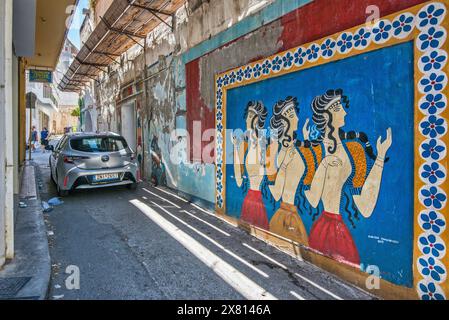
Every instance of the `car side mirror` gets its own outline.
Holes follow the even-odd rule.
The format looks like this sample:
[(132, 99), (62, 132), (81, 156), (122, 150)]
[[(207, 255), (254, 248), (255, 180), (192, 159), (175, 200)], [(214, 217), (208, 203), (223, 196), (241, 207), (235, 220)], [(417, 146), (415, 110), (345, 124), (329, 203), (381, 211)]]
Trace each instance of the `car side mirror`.
[(52, 151), (53, 153), (54, 149), (54, 146), (53, 145), (49, 145), (44, 148), (48, 151)]

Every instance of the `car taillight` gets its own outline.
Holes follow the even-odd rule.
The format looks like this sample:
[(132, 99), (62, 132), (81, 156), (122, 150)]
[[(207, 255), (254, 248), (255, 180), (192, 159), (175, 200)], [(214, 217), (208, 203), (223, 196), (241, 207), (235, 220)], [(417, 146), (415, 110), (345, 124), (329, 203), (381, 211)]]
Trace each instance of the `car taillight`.
[(66, 163), (73, 164), (74, 162), (72, 157), (70, 157), (64, 156), (63, 161), (64, 159), (64, 163)]
[(74, 161), (80, 160), (84, 160), (89, 159), (89, 157), (75, 156), (64, 156), (63, 161), (64, 159), (64, 163), (73, 164), (74, 164)]
[(135, 160), (136, 157), (134, 153), (129, 153), (125, 155), (122, 155), (122, 157), (129, 157), (131, 161)]

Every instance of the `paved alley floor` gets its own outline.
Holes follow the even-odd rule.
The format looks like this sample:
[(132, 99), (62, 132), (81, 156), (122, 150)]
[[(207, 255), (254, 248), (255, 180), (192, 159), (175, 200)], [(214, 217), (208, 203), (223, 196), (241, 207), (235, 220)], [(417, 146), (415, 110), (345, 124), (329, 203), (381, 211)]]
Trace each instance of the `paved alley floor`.
[[(206, 211), (200, 209), (165, 190), (142, 184), (137, 191), (131, 191), (126, 188), (112, 188), (78, 191), (63, 199), (64, 203), (45, 215), (49, 235), (50, 253), (52, 261), (52, 275), (48, 299), (185, 299), (189, 300), (216, 299), (225, 300), (271, 298), (286, 300), (305, 299), (372, 299), (373, 297), (308, 263), (297, 260), (217, 218)], [(49, 154), (36, 153), (33, 157), (37, 167), (37, 178), (40, 183), (41, 200), (47, 200), (57, 196), (55, 187), (50, 178), (48, 163)], [(69, 290), (76, 281), (72, 276), (77, 268), (80, 272), (79, 289)]]

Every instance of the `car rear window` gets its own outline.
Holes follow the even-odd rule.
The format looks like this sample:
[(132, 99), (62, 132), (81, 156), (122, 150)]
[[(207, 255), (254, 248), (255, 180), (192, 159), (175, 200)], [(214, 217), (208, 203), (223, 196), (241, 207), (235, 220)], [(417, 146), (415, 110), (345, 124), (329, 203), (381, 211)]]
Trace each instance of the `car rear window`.
[(76, 138), (71, 140), (70, 144), (72, 149), (77, 151), (94, 153), (97, 152), (114, 152), (121, 151), (127, 148), (127, 143), (123, 138), (119, 137), (85, 137), (81, 138)]

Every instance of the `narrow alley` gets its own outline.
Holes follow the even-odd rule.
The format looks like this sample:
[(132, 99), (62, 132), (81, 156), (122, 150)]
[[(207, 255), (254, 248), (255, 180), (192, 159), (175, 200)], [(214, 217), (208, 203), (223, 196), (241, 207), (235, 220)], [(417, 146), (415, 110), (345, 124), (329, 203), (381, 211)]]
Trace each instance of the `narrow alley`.
[[(52, 259), (52, 274), (49, 299), (143, 299), (188, 300), (211, 299), (230, 300), (274, 298), (286, 300), (372, 299), (375, 298), (306, 262), (301, 262), (217, 218), (211, 213), (184, 201), (167, 190), (143, 184), (137, 191), (130, 191), (125, 188), (117, 188), (77, 191), (63, 199), (64, 204), (44, 215), (49, 233), (50, 252)], [(41, 199), (47, 200), (56, 196), (56, 190), (50, 178), (48, 163), (49, 154), (36, 153), (33, 158), (38, 167), (37, 179), (41, 184)], [(80, 271), (80, 290), (67, 290), (65, 282), (69, 275), (64, 272), (68, 266), (78, 266)], [(188, 247), (182, 239), (188, 239)]]
[(208, 304), (218, 301), (263, 301), (264, 306), (287, 304), (296, 307), (301, 301), (342, 301), (446, 300), (449, 295), (449, 228), (449, 110), (449, 0), (4, 0), (0, 0), (0, 207), (0, 300), (49, 300), (53, 303), (72, 300), (136, 300), (172, 302), (173, 311), (186, 300)]

